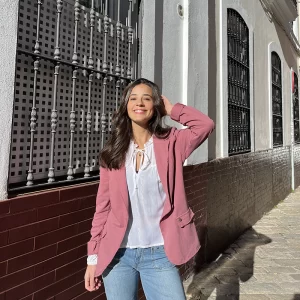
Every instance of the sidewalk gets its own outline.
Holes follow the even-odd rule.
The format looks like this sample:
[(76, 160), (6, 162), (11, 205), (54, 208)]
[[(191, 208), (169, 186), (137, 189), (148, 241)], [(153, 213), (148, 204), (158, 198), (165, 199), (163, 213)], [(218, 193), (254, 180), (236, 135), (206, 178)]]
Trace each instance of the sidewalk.
[(219, 259), (205, 267), (200, 273), (188, 279), (184, 283), (188, 300), (237, 300), (300, 300), (300, 187), (293, 193), (292, 193), (282, 202), (253, 226), (253, 228), (244, 233), (240, 238), (227, 249)]

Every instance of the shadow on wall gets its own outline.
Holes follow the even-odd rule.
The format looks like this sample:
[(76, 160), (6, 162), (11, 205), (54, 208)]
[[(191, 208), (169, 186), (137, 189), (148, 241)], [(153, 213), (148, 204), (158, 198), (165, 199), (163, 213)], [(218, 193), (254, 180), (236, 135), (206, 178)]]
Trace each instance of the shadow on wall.
[(293, 300), (300, 300), (300, 294), (295, 294)]
[[(232, 244), (230, 248), (223, 253), (219, 258), (209, 265), (205, 265), (199, 270), (199, 272), (189, 278), (186, 282), (186, 294), (188, 300), (206, 300), (213, 294), (215, 294), (217, 300), (224, 299), (224, 295), (232, 295), (239, 299), (240, 289), (240, 282), (246, 282), (253, 276), (254, 268), (254, 258), (256, 247), (270, 243), (272, 240), (268, 237), (255, 231), (253, 228), (244, 233), (241, 237)], [(294, 299), (299, 299), (297, 294)]]

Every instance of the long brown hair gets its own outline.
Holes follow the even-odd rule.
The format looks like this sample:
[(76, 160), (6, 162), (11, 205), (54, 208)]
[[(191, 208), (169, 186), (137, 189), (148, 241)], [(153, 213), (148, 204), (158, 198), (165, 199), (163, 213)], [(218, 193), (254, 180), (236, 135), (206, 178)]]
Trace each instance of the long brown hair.
[(120, 107), (119, 108), (114, 115), (112, 121), (112, 127), (113, 129), (110, 138), (100, 153), (100, 166), (110, 169), (119, 169), (124, 165), (127, 151), (131, 140), (133, 137), (132, 122), (128, 115), (127, 106), (128, 101), (133, 88), (140, 84), (148, 85), (152, 90), (152, 96), (154, 107), (153, 106), (154, 112), (152, 117), (148, 123), (148, 129), (150, 133), (155, 135), (158, 138), (165, 138), (169, 135), (171, 128), (162, 126), (162, 119), (166, 114), (164, 103), (162, 99), (159, 87), (154, 83), (144, 78), (140, 78), (129, 84), (124, 90), (122, 95)]

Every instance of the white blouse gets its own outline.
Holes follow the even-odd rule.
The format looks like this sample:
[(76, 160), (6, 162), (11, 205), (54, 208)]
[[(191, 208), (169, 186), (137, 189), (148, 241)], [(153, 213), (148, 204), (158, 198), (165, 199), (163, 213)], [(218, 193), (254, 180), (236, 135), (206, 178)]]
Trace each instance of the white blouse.
[[(163, 238), (160, 228), (160, 221), (166, 196), (161, 183), (157, 169), (153, 144), (153, 137), (151, 137), (148, 142), (144, 145), (144, 149), (138, 149), (138, 145), (131, 141), (128, 151), (127, 150), (125, 165), (126, 171), (126, 175), (129, 197), (129, 220), (125, 235), (120, 247), (123, 248), (143, 248), (161, 245), (165, 244)], [(97, 264), (97, 255), (96, 254), (88, 256), (88, 264), (93, 265)], [(136, 173), (136, 160), (138, 155), (141, 155), (139, 171)]]

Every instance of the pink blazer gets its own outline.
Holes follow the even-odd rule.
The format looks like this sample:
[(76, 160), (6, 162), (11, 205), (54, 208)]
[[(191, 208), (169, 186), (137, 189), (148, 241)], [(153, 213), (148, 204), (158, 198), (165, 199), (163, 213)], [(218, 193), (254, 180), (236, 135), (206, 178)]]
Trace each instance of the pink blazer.
[[(184, 125), (188, 126), (188, 128), (179, 130), (175, 128), (172, 129), (168, 138), (164, 139), (153, 138), (155, 156), (159, 175), (166, 194), (166, 198), (160, 223), (160, 227), (164, 240), (164, 245), (167, 257), (173, 263), (177, 265), (183, 264), (193, 257), (200, 248), (200, 244), (193, 219), (194, 213), (188, 205), (185, 192), (183, 176), (183, 164), (185, 160), (208, 136), (214, 130), (214, 122), (208, 117), (194, 108), (178, 103), (174, 105), (171, 114), (171, 118), (176, 121)], [(88, 244), (88, 255), (94, 254), (98, 254), (98, 262), (96, 270), (96, 276), (100, 276), (113, 258), (119, 248), (124, 237), (129, 217), (128, 210), (129, 200), (126, 179), (125, 166), (118, 170), (110, 170), (100, 167), (100, 182), (96, 202), (96, 211), (93, 219), (91, 233), (91, 238)]]

